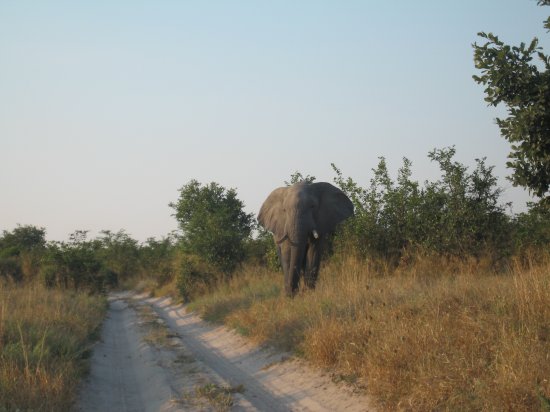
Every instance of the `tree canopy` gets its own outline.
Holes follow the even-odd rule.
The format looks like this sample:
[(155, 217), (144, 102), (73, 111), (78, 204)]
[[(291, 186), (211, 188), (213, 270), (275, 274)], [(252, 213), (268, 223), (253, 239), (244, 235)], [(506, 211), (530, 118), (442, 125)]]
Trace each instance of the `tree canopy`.
[[(495, 119), (503, 137), (511, 143), (508, 166), (514, 170), (510, 179), (514, 185), (524, 186), (537, 196), (549, 202), (550, 174), (550, 56), (544, 54), (538, 44), (538, 39), (534, 38), (529, 44), (522, 43), (518, 46), (507, 45), (492, 33), (481, 32), (477, 34), (485, 41), (480, 45), (473, 43), (475, 67), (481, 71), (481, 75), (472, 76), (476, 82), (485, 86), (485, 100), (489, 105), (496, 106), (502, 103), (507, 107), (509, 117)], [(538, 0), (539, 6), (550, 5), (550, 0)], [(550, 16), (544, 23), (544, 27), (550, 30)]]
[(46, 241), (45, 237), (46, 231), (44, 228), (40, 228), (30, 225), (25, 225), (23, 226), (19, 225), (11, 232), (4, 230), (0, 238), (0, 255), (6, 256), (18, 256), (23, 252), (27, 252), (38, 249), (42, 249), (46, 246)]
[(237, 192), (233, 189), (226, 189), (215, 182), (202, 186), (197, 180), (192, 180), (179, 190), (180, 194), (178, 201), (169, 205), (176, 211), (175, 215), (182, 233), (182, 244), (185, 250), (202, 258), (207, 262), (213, 264), (224, 272), (229, 273), (244, 259), (245, 255), (244, 241), (250, 236), (253, 224), (253, 215), (243, 212), (244, 203), (237, 198)]

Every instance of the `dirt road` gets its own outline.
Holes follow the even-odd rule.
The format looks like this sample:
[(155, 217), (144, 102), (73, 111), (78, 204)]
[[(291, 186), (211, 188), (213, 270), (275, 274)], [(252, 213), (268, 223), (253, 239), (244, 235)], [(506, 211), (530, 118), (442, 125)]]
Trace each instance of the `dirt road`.
[(138, 297), (126, 293), (113, 295), (109, 298), (110, 308), (102, 330), (102, 338), (95, 348), (91, 361), (91, 371), (81, 390), (75, 410), (83, 412), (100, 411), (203, 411), (207, 410), (256, 411), (361, 411), (373, 410), (367, 397), (352, 393), (351, 389), (334, 384), (329, 377), (286, 354), (277, 353), (254, 345), (224, 327), (209, 325), (180, 305), (172, 305), (169, 299)]

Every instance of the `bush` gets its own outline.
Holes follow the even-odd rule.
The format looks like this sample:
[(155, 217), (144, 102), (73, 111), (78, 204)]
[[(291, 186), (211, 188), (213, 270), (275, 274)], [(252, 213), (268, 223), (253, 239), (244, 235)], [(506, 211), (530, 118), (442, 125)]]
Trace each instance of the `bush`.
[(52, 288), (58, 285), (58, 273), (56, 267), (52, 265), (44, 264), (40, 269), (39, 275), (40, 281), (44, 286), (48, 288)]
[(7, 278), (13, 281), (18, 281), (22, 279), (22, 272), (19, 261), (16, 257), (10, 257), (6, 258), (0, 258), (0, 278)]
[(6, 257), (9, 256), (18, 256), (23, 252), (28, 252), (38, 250), (42, 250), (46, 245), (45, 236), (46, 232), (44, 228), (40, 228), (30, 225), (18, 226), (13, 231), (9, 232), (4, 230), (2, 236), (0, 236), (0, 256)]
[(419, 250), (460, 257), (491, 255), (495, 261), (512, 253), (514, 243), (510, 241), (512, 228), (509, 216), (505, 212), (505, 206), (499, 203), (502, 190), (497, 186), (492, 167), (487, 166), (484, 159), (477, 159), (475, 169), (471, 172), (463, 165), (453, 160), (455, 148), (446, 148), (429, 152), (429, 158), (438, 164), (442, 174), (441, 179), (434, 182), (425, 182), (424, 187), (412, 179), (411, 162), (405, 158), (398, 172), (397, 182), (391, 179), (384, 158), (380, 158), (369, 188), (362, 188), (350, 178), (344, 179), (340, 170), (333, 164), (336, 175), (334, 182), (353, 200), (356, 217), (345, 222), (338, 237), (337, 249), (352, 249), (361, 256), (386, 259), (396, 265), (407, 251)]
[(160, 240), (149, 238), (139, 249), (139, 260), (141, 271), (146, 275), (153, 278), (159, 286), (161, 286), (169, 282), (173, 277), (172, 261), (174, 257), (175, 249), (174, 238), (169, 236)]
[(119, 280), (119, 275), (111, 269), (107, 268), (102, 268), (98, 275), (98, 280), (102, 290), (118, 286)]
[(116, 273), (120, 279), (125, 279), (129, 277), (134, 276), (137, 271), (139, 264), (139, 257), (138, 242), (130, 237), (123, 229), (115, 233), (104, 229), (101, 237), (95, 241), (97, 250), (97, 256), (101, 261), (103, 266), (107, 268), (112, 272)]
[(177, 202), (169, 204), (176, 212), (175, 216), (178, 221), (182, 234), (181, 243), (186, 252), (197, 256), (225, 273), (231, 273), (245, 258), (244, 242), (248, 239), (251, 233), (254, 215), (243, 212), (244, 204), (239, 200), (234, 189), (227, 190), (214, 182), (204, 186), (195, 180), (180, 188), (180, 196)]
[(9, 232), (4, 230), (0, 238), (0, 276), (8, 277), (16, 281), (29, 280), (35, 277), (38, 272), (40, 259), (44, 251), (46, 243), (45, 238), (45, 229), (29, 225), (22, 226), (18, 225), (13, 231)]
[(280, 264), (276, 246), (271, 233), (263, 228), (259, 227), (257, 237), (248, 239), (245, 244), (247, 258), (246, 259), (247, 263), (258, 264), (269, 268), (273, 270), (277, 270), (280, 269)]
[(175, 268), (176, 276), (175, 278), (177, 291), (184, 302), (188, 302), (193, 299), (206, 293), (213, 287), (219, 277), (214, 268), (196, 256), (182, 254), (175, 260), (176, 270)]
[(75, 289), (87, 289), (93, 292), (99, 292), (104, 290), (104, 280), (100, 272), (104, 267), (100, 259), (97, 242), (86, 240), (87, 231), (75, 231), (70, 237), (70, 242), (52, 242), (48, 244), (47, 252), (43, 255), (42, 265), (48, 267), (43, 274), (45, 276), (44, 281), (66, 288), (71, 287)]
[(544, 205), (530, 203), (528, 211), (520, 214), (515, 217), (514, 222), (516, 249), (521, 253), (529, 249), (538, 249), (547, 247), (550, 243), (550, 209)]

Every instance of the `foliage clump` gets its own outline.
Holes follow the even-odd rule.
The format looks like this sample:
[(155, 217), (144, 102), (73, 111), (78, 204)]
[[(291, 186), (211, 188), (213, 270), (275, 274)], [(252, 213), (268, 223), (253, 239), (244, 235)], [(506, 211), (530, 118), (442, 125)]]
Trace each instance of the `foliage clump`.
[[(481, 75), (472, 76), (476, 82), (485, 86), (485, 100), (490, 106), (506, 105), (509, 117), (495, 119), (503, 137), (511, 143), (508, 166), (514, 170), (510, 180), (516, 185), (524, 186), (547, 202), (550, 185), (550, 106), (550, 56), (543, 53), (536, 37), (528, 44), (522, 43), (518, 46), (507, 45), (492, 33), (479, 32), (478, 36), (486, 42), (481, 45), (474, 43), (474, 66), (481, 71)], [(544, 23), (545, 28), (550, 30), (550, 16)], [(550, 5), (548, 0), (539, 0), (538, 5)], [(538, 56), (539, 66), (532, 60)]]
[(235, 189), (227, 190), (215, 182), (202, 186), (197, 180), (193, 180), (179, 189), (180, 195), (178, 201), (169, 205), (173, 208), (181, 231), (180, 243), (184, 250), (189, 253), (198, 256), (227, 274), (232, 272), (245, 258), (245, 251), (244, 242), (250, 236), (253, 225), (253, 215), (244, 212), (244, 203), (237, 198), (237, 193)]
[(176, 261), (175, 280), (178, 293), (185, 303), (210, 291), (218, 279), (217, 270), (199, 258), (193, 255), (181, 254)]
[(426, 181), (423, 185), (412, 179), (412, 163), (405, 158), (395, 181), (391, 178), (385, 159), (381, 157), (368, 188), (362, 188), (351, 178), (344, 178), (341, 171), (333, 164), (336, 175), (334, 181), (353, 201), (355, 208), (355, 218), (345, 223), (340, 238), (353, 247), (361, 256), (387, 259), (395, 263), (415, 251), (426, 251), (444, 256), (475, 257), (490, 254), (499, 259), (512, 253), (512, 245), (508, 238), (512, 228), (510, 218), (506, 211), (506, 205), (499, 203), (502, 189), (498, 187), (496, 178), (493, 174), (493, 167), (487, 166), (484, 159), (476, 159), (476, 167), (470, 172), (466, 166), (454, 160), (456, 151), (454, 147), (432, 150), (427, 157), (437, 163), (441, 172), (441, 179), (431, 182)]

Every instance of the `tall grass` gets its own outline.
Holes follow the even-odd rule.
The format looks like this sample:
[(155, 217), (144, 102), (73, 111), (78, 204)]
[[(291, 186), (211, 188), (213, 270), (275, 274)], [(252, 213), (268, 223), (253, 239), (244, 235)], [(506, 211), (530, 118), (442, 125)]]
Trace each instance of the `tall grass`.
[(259, 342), (296, 352), (315, 364), (334, 371), (334, 377), (365, 387), (384, 410), (539, 410), (549, 404), (550, 392), (550, 261), (524, 266), (518, 264), (504, 274), (495, 274), (483, 260), (455, 262), (425, 257), (389, 275), (374, 265), (350, 257), (330, 262), (322, 270), (317, 290), (289, 299), (281, 296), (282, 274), (249, 267), (215, 292), (196, 301), (193, 306), (211, 320), (223, 321)]
[(16, 285), (0, 282), (0, 410), (15, 411), (57, 411), (70, 410), (80, 379), (87, 367), (86, 359), (90, 353), (90, 342), (97, 334), (106, 309), (105, 298), (81, 293), (47, 289), (37, 284)]

